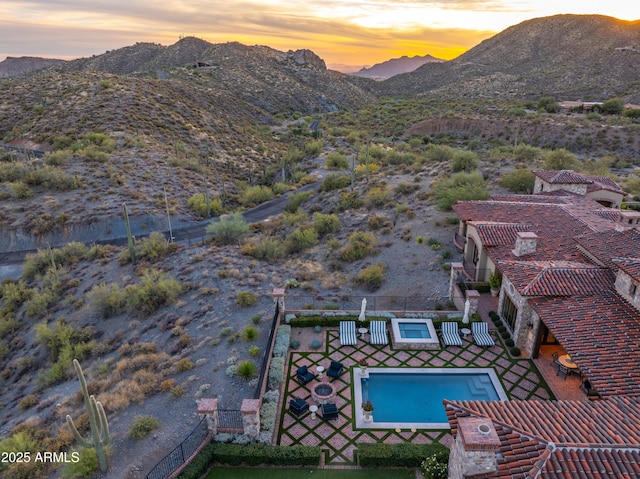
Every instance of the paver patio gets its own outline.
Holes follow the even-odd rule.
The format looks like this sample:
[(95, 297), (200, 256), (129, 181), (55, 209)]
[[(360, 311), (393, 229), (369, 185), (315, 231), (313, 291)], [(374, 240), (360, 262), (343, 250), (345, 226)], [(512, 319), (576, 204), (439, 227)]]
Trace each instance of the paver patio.
[[(480, 348), (469, 338), (463, 339), (463, 346), (431, 350), (416, 350), (394, 349), (390, 346), (371, 346), (368, 334), (359, 339), (356, 346), (340, 346), (337, 328), (328, 328), (323, 331), (323, 349), (316, 351), (290, 351), (286, 367), (287, 375), (280, 403), (279, 415), (276, 424), (276, 440), (279, 445), (309, 445), (320, 446), (324, 452), (323, 462), (329, 466), (352, 466), (357, 464), (354, 455), (358, 443), (370, 443), (375, 442), (398, 443), (408, 441), (415, 443), (429, 443), (438, 442), (448, 446), (452, 438), (449, 430), (419, 430), (356, 429), (354, 414), (360, 414), (359, 405), (353, 404), (353, 368), (358, 366), (358, 360), (366, 359), (370, 367), (427, 367), (442, 368), (473, 367), (494, 368), (509, 399), (531, 399), (548, 400), (554, 397), (532, 360), (512, 358), (500, 337), (492, 331), (496, 345), (489, 348)], [(306, 364), (314, 371), (316, 366), (328, 367), (331, 360), (342, 362), (348, 370), (340, 377), (331, 381), (337, 392), (336, 402), (340, 412), (337, 420), (325, 421), (319, 415), (315, 421), (310, 413), (298, 418), (287, 411), (289, 399), (299, 396), (312, 404), (311, 391), (318, 381), (314, 380), (306, 385), (301, 385), (294, 379), (297, 368)]]

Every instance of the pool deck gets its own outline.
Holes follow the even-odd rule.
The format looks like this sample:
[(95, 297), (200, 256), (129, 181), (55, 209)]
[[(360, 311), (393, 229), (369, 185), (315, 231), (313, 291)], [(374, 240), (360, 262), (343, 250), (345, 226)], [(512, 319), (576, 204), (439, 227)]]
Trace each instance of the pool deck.
[[(358, 361), (365, 358), (370, 367), (451, 368), (469, 367), (494, 368), (509, 399), (532, 399), (547, 400), (553, 397), (536, 365), (531, 360), (511, 357), (499, 336), (491, 331), (497, 345), (488, 348), (475, 345), (470, 337), (463, 340), (463, 346), (424, 350), (395, 349), (391, 346), (374, 346), (369, 343), (369, 334), (362, 335), (355, 346), (340, 346), (337, 328), (327, 328), (317, 334), (312, 328), (293, 328), (291, 339), (299, 339), (302, 349), (290, 351), (285, 364), (286, 377), (282, 388), (274, 438), (276, 445), (307, 445), (320, 446), (324, 452), (322, 465), (330, 467), (347, 467), (357, 465), (354, 453), (358, 443), (398, 443), (402, 442), (423, 443), (439, 442), (449, 447), (452, 438), (449, 430), (357, 428), (355, 418), (361, 414), (359, 405), (355, 405), (352, 383), (357, 374)], [(319, 381), (315, 379), (306, 385), (301, 385), (294, 379), (297, 368), (306, 364), (313, 372), (318, 365), (327, 368), (332, 360), (342, 362), (347, 370), (340, 378), (330, 380), (325, 375), (321, 381), (330, 381), (336, 390), (336, 403), (340, 412), (338, 418), (330, 421), (323, 420), (319, 411), (315, 420), (310, 412), (298, 418), (287, 411), (288, 401), (298, 395), (312, 404), (311, 391)], [(321, 349), (313, 351), (308, 346), (314, 338), (322, 341)]]

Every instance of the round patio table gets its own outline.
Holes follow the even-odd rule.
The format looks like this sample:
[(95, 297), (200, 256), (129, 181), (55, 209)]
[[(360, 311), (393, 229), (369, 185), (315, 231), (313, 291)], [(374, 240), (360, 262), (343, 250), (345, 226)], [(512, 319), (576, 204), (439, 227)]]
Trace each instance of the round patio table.
[(558, 362), (564, 366), (570, 369), (577, 369), (578, 367), (576, 363), (571, 359), (570, 355), (566, 354), (558, 357)]

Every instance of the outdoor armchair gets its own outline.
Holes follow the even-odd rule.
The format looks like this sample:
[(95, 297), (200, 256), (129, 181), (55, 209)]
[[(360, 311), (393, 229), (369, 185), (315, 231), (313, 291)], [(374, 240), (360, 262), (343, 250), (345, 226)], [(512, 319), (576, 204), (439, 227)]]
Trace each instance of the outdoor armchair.
[(328, 376), (332, 378), (337, 378), (341, 376), (343, 374), (344, 370), (343, 364), (339, 362), (333, 361), (331, 361), (331, 363), (329, 367), (326, 372), (327, 376)]
[(322, 410), (322, 415), (323, 419), (327, 420), (331, 420), (339, 418), (338, 417), (338, 409), (335, 403), (328, 403), (321, 406)]
[(290, 412), (296, 416), (300, 416), (309, 410), (309, 404), (303, 399), (299, 397), (295, 397), (295, 398), (290, 400), (289, 407)]
[(303, 366), (299, 368), (298, 368), (295, 376), (296, 380), (302, 384), (306, 384), (310, 382), (311, 380), (315, 379), (315, 374), (310, 371), (309, 371), (307, 366)]

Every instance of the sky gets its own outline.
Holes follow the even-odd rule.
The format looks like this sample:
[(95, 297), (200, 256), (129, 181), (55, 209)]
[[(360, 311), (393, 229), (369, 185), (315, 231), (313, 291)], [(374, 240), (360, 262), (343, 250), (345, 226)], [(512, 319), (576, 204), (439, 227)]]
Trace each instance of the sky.
[(49, 58), (70, 59), (102, 54), (107, 51), (143, 42), (171, 45), (184, 36), (194, 36), (213, 43), (236, 41), (249, 45), (266, 45), (281, 51), (311, 49), (323, 59), (331, 69), (349, 71), (401, 56), (429, 55), (446, 60), (454, 58), (505, 29), (529, 19), (559, 14), (602, 14), (625, 20), (640, 20), (640, 2), (633, 0), (444, 0), (423, 1), (403, 0), (388, 1), (374, 0), (34, 0), (0, 0), (0, 61), (6, 57), (37, 56)]

